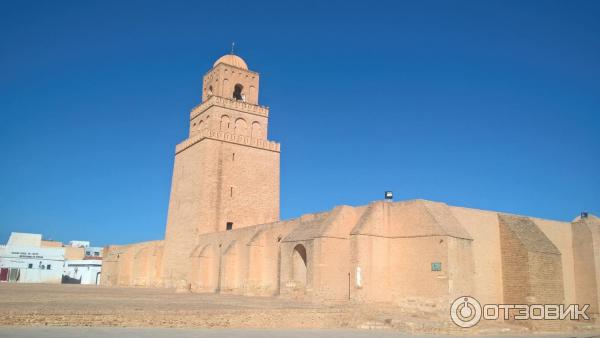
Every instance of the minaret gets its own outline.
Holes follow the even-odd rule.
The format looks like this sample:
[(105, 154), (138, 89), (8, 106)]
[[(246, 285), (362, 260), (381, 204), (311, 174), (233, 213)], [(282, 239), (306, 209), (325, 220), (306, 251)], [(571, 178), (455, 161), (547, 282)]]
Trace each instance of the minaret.
[(190, 269), (188, 257), (195, 247), (198, 234), (234, 230), (242, 227), (279, 221), (280, 167), (280, 145), (267, 139), (269, 108), (258, 105), (259, 74), (249, 70), (244, 60), (238, 56), (231, 54), (219, 58), (203, 78), (202, 103), (191, 110), (189, 137), (176, 146), (175, 157), (166, 231), (163, 265), (163, 282), (169, 287), (176, 281), (187, 280), (187, 273)]

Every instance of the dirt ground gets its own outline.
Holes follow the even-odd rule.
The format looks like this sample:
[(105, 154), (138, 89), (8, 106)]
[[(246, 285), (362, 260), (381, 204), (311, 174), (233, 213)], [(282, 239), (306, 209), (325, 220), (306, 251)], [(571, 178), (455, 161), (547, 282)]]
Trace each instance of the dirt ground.
[[(483, 323), (471, 329), (460, 329), (450, 322), (447, 314), (438, 309), (402, 308), (389, 304), (360, 305), (348, 303), (317, 304), (304, 301), (262, 297), (248, 297), (229, 295), (178, 293), (168, 289), (103, 287), (79, 285), (27, 284), (13, 284), (1, 283), (0, 288), (0, 326), (106, 326), (131, 327), (225, 328), (283, 328), (287, 329), (308, 328), (338, 328), (387, 329), (416, 333), (456, 333), (460, 334), (501, 333), (513, 334), (528, 332), (523, 327), (504, 324), (494, 324)], [(598, 330), (597, 326), (583, 325), (576, 330)]]

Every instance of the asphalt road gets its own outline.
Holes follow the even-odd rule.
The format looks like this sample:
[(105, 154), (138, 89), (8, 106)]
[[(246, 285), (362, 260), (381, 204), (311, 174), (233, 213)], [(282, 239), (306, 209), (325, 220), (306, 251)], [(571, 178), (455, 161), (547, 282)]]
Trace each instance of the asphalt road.
[[(70, 327), (0, 327), (0, 338), (67, 338), (74, 337), (97, 338), (113, 337), (132, 338), (210, 338), (319, 338), (333, 337), (354, 338), (374, 338), (378, 337), (385, 338), (398, 338), (421, 337), (427, 338), (444, 337), (456, 337), (458, 336), (410, 335), (391, 331), (369, 330), (261, 330), (239, 329), (174, 329), (152, 328), (128, 328)], [(600, 332), (596, 334), (540, 335), (533, 335), (530, 337), (541, 338), (600, 338)], [(482, 336), (488, 338), (516, 338), (521, 336), (499, 335), (501, 336)]]

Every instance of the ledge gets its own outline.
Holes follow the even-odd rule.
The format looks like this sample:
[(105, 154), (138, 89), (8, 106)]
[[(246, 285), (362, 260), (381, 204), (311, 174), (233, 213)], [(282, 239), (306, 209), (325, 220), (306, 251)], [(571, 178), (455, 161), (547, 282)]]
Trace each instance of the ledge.
[(204, 139), (211, 139), (236, 144), (243, 145), (255, 148), (267, 150), (275, 152), (280, 152), (280, 143), (275, 142), (264, 139), (253, 138), (249, 136), (237, 135), (221, 131), (213, 130), (206, 128), (182, 142), (176, 146), (175, 154), (179, 153)]
[(268, 117), (269, 113), (269, 108), (265, 106), (256, 105), (241, 101), (226, 98), (217, 96), (211, 96), (207, 100), (193, 108), (190, 114), (190, 121), (205, 111), (209, 108), (213, 106), (217, 106), (230, 109), (236, 110), (247, 113), (261, 116)]

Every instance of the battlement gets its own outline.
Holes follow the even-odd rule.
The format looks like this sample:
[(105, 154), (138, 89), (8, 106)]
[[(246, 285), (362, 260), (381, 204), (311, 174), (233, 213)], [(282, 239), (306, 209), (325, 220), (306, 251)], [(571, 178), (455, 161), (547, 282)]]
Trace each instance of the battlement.
[(190, 114), (190, 121), (205, 111), (209, 108), (213, 106), (219, 106), (225, 108), (236, 110), (246, 113), (267, 117), (268, 117), (269, 113), (269, 108), (265, 106), (256, 105), (241, 101), (226, 98), (218, 96), (211, 96), (207, 100), (193, 108)]
[(195, 135), (177, 145), (175, 153), (177, 154), (197, 143), (205, 139), (212, 139), (236, 144), (245, 145), (251, 147), (277, 152), (280, 152), (280, 144), (276, 142), (270, 141), (265, 139), (253, 138), (249, 136), (242, 135), (238, 135), (217, 130), (211, 130), (207, 128), (201, 130)]

